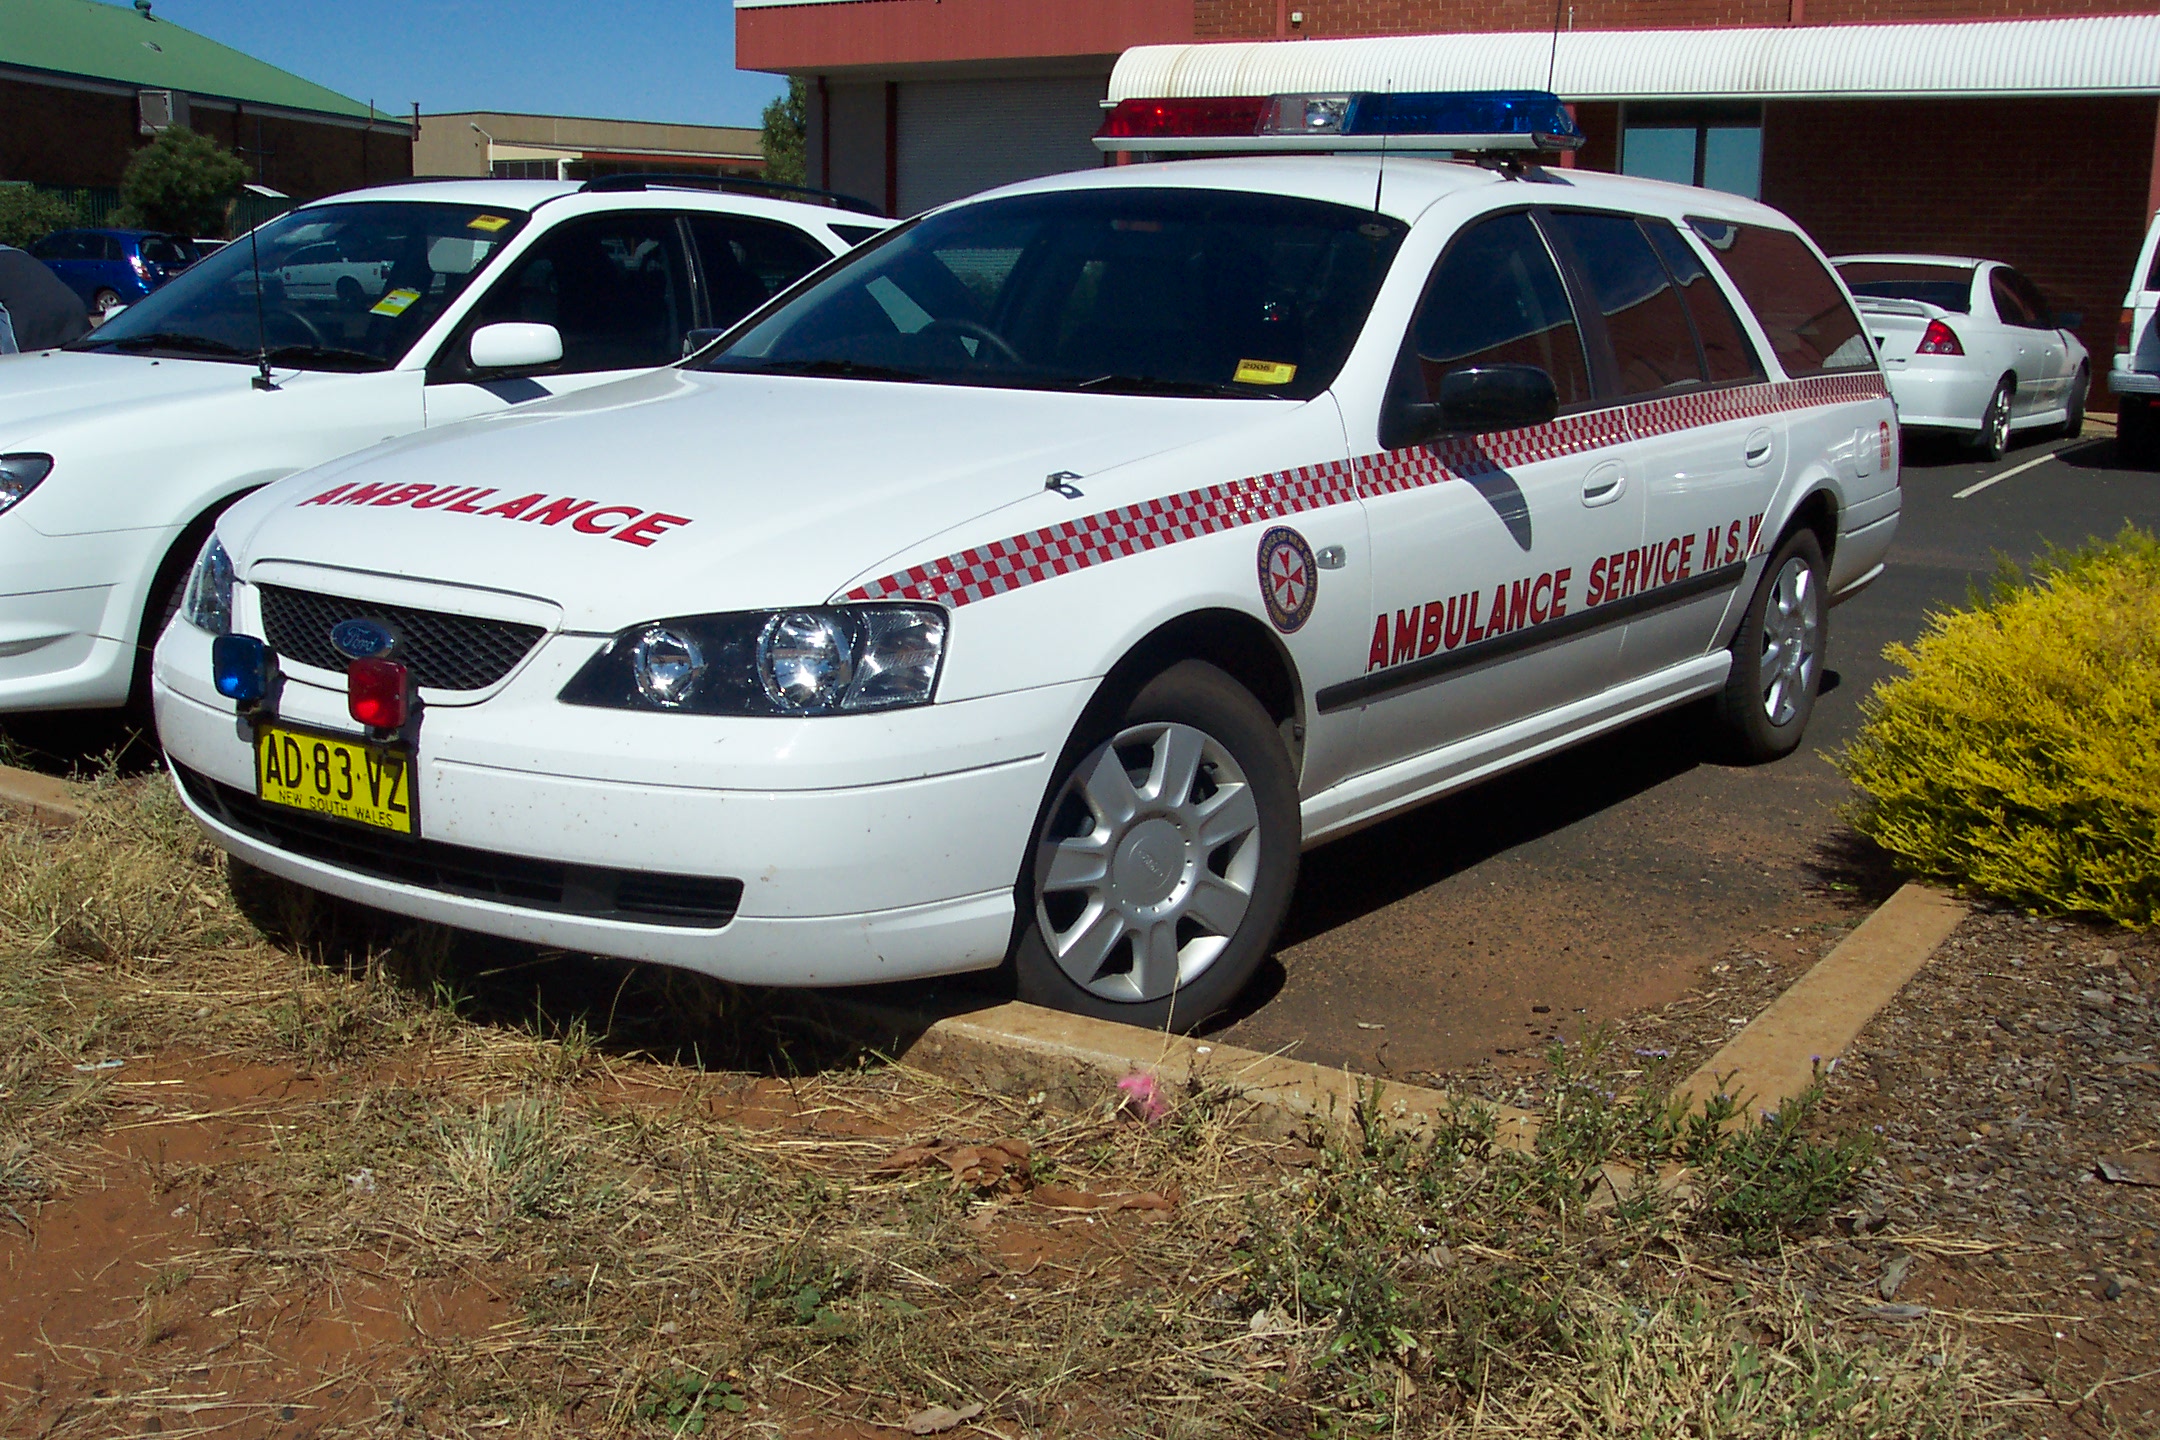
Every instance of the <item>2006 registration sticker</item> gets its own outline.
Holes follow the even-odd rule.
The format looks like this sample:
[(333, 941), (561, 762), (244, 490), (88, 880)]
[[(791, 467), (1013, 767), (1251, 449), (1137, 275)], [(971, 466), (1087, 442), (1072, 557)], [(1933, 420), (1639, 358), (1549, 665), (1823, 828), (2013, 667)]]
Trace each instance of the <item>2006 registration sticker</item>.
[(411, 756), (403, 747), (360, 742), (331, 735), (293, 731), (270, 725), (259, 726), (255, 741), (258, 797), (265, 802), (317, 812), (406, 835), (418, 834), (411, 785)]

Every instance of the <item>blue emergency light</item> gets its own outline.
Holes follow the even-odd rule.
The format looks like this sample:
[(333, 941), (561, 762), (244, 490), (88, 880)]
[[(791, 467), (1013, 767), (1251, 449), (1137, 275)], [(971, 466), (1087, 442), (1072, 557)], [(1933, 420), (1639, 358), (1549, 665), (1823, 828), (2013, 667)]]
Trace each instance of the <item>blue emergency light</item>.
[(268, 692), (275, 658), (263, 641), (254, 637), (228, 634), (215, 637), (212, 643), (212, 667), (215, 686), (220, 694), (245, 708), (260, 704)]
[(1564, 151), (1580, 147), (1584, 138), (1564, 104), (1554, 94), (1540, 91), (1470, 91), (1456, 92), (1287, 94), (1265, 97), (1183, 97), (1122, 100), (1110, 111), (1094, 141), (1103, 150), (1183, 153), (1316, 151), (1443, 150), (1464, 153)]

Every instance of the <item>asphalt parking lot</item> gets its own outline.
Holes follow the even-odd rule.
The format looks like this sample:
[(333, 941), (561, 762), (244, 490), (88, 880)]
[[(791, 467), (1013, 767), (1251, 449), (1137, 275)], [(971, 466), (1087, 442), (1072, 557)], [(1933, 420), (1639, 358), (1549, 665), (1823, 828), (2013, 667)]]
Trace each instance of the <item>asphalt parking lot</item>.
[(1222, 1035), (1237, 1044), (1409, 1079), (1540, 1048), (1545, 1038), (1681, 997), (1715, 965), (1773, 952), (1820, 954), (1895, 882), (1856, 853), (1836, 815), (1852, 794), (1826, 758), (1857, 731), (1862, 698), (1893, 670), (1881, 650), (1918, 634), (1930, 609), (1956, 604), (2006, 556), (2020, 560), (2134, 523), (2160, 527), (2160, 472), (2117, 468), (2112, 431), (2095, 422), (2079, 442), (2026, 441), (1992, 466), (1969, 462), (1957, 448), (1914, 444), (1904, 461), (1904, 518), (1883, 578), (1832, 616), (1829, 665), (1838, 683), (1820, 702), (1803, 749), (1775, 765), (1745, 769), (1705, 762), (1687, 716), (1664, 716), (1308, 854), (1282, 946)]

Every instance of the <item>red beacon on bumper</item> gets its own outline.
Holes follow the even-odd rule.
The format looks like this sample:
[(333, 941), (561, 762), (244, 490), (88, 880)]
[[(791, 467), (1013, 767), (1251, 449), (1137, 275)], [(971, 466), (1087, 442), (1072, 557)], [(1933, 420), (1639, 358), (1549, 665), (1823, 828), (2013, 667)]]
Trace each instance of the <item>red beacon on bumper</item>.
[(348, 668), (348, 710), (353, 719), (364, 725), (381, 730), (396, 730), (404, 727), (410, 711), (410, 685), (408, 668), (398, 661), (382, 659), (359, 659), (351, 662)]

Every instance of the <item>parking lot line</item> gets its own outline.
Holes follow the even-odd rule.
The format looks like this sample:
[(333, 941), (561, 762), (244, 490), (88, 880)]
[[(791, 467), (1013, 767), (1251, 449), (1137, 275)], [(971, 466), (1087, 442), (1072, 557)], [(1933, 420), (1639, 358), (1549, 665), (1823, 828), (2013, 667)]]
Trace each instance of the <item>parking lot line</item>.
[(2059, 447), (2010, 469), (1988, 477), (1953, 494), (1953, 499), (1963, 500), (1983, 491), (2000, 482), (2019, 475), (2063, 454), (2072, 449), (2081, 449), (2100, 442), (2097, 440)]

